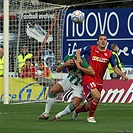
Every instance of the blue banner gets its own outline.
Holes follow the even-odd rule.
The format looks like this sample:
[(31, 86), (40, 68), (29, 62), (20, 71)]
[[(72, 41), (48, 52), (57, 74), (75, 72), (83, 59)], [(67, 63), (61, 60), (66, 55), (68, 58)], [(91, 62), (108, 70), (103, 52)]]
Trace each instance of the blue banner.
[(96, 44), (97, 39), (100, 34), (105, 34), (108, 38), (108, 49), (110, 49), (110, 44), (114, 43), (118, 44), (119, 48), (120, 48), (119, 53), (121, 59), (124, 65), (133, 65), (133, 8), (118, 8), (114, 9), (87, 9), (81, 10), (84, 14), (85, 19), (84, 19), (83, 23), (77, 24), (73, 23), (71, 19), (71, 13), (75, 10), (68, 10), (66, 14), (65, 21), (64, 29), (63, 46), (63, 57), (67, 55), (67, 54), (71, 54), (75, 52), (76, 50), (77, 49), (83, 47), (87, 45), (91, 45)]

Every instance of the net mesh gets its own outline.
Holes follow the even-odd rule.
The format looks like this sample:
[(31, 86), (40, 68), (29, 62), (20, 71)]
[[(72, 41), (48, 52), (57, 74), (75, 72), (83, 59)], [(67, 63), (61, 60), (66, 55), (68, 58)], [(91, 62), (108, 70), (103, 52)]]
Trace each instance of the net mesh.
[[(43, 100), (45, 91), (43, 83), (39, 83), (33, 77), (32, 79), (27, 76), (27, 78), (23, 77), (23, 80), (21, 76), (20, 77), (22, 65), (18, 63), (22, 63), (19, 59), (20, 54), (22, 54), (23, 49), (27, 49), (27, 54), (31, 54), (32, 64), (35, 68), (35, 72), (37, 70), (39, 61), (43, 62), (45, 66), (49, 68), (52, 73), (55, 72), (56, 67), (60, 62), (62, 59), (62, 49), (63, 27), (65, 14), (68, 8), (68, 6), (39, 2), (36, 0), (13, 0), (9, 1), (9, 34), (9, 69), (10, 77), (9, 81), (10, 85), (9, 96), (10, 101), (20, 102), (21, 101), (32, 101)], [(0, 44), (4, 46), (3, 39), (4, 41), (3, 29), (3, 25), (4, 21), (3, 16), (3, 1), (0, 1)], [(37, 88), (40, 89), (38, 95), (36, 95), (37, 91), (36, 87)], [(3, 92), (1, 92), (1, 100), (3, 100)], [(1, 84), (3, 84), (2, 81), (1, 79)], [(22, 55), (23, 57), (24, 59), (24, 55)], [(31, 98), (32, 96), (33, 94), (33, 98)], [(33, 83), (36, 82), (38, 83)]]

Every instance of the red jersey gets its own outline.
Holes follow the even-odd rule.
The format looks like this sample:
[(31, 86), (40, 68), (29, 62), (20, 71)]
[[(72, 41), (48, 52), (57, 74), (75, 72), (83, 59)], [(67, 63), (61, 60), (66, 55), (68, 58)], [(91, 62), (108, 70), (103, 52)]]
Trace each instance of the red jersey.
[[(37, 78), (42, 77), (50, 77), (50, 69), (47, 67), (45, 67), (44, 70), (40, 70), (38, 69), (36, 73), (36, 77), (39, 77)], [(41, 73), (38, 73), (39, 70)]]
[(111, 51), (107, 49), (104, 51), (99, 50), (97, 46), (90, 46), (92, 47), (87, 46), (86, 48), (81, 50), (81, 54), (86, 54), (90, 55), (86, 58), (91, 67), (94, 69), (95, 73), (94, 80), (96, 84), (103, 84), (103, 77), (108, 66), (109, 61), (112, 65), (113, 66), (115, 66), (116, 65), (114, 61), (113, 60), (112, 53)]
[(35, 67), (33, 65), (29, 68), (25, 67), (25, 65), (23, 65), (22, 69), (21, 67), (21, 71), (20, 75), (22, 78), (26, 78), (30, 77), (35, 78)]

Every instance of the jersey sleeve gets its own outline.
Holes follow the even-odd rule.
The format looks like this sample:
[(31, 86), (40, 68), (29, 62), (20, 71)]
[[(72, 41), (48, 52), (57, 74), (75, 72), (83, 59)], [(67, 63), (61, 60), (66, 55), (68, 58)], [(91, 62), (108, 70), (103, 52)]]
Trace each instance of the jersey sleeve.
[(109, 61), (110, 61), (112, 67), (118, 66), (117, 65), (117, 64), (115, 60), (115, 55), (112, 54)]
[(65, 56), (64, 61), (65, 62), (68, 60), (75, 58), (75, 55), (74, 54), (70, 54), (70, 55)]
[(91, 45), (89, 45), (81, 49), (81, 55), (90, 54), (91, 50)]
[(84, 68), (88, 68), (90, 66), (87, 62), (85, 58), (81, 57), (82, 61), (82, 62), (81, 66)]
[(63, 62), (66, 62), (68, 60), (69, 56), (67, 56), (69, 55), (65, 56)]

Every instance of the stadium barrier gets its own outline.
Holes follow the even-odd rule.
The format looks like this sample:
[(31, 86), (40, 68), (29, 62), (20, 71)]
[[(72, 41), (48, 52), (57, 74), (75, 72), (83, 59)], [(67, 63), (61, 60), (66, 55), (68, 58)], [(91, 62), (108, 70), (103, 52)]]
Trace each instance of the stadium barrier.
[(123, 80), (113, 79), (115, 80), (104, 80), (103, 89), (101, 95), (101, 102), (106, 102), (111, 103), (109, 102), (120, 103), (132, 103), (133, 101), (133, 80), (130, 80), (127, 82)]
[[(47, 95), (49, 90), (51, 87), (52, 86), (48, 86), (46, 87), (39, 84), (34, 79), (30, 78), (24, 78), (24, 79), (17, 77), (9, 77), (9, 81), (10, 85), (9, 90), (9, 97), (10, 101), (18, 102), (27, 101), (42, 101), (46, 100)], [(101, 93), (101, 99), (100, 101), (104, 103), (106, 102), (111, 103), (111, 102), (116, 103), (132, 103), (133, 101), (133, 81), (132, 79), (127, 82), (126, 82), (123, 80), (104, 80), (104, 84), (103, 89)], [(56, 100), (59, 101), (70, 102), (72, 99), (72, 91), (69, 91), (63, 94), (61, 93), (57, 95)], [(0, 100), (3, 101), (4, 92), (3, 78), (4, 77), (0, 77)], [(59, 81), (61, 79), (54, 79), (54, 81), (55, 83)], [(85, 102), (85, 99), (84, 100)]]

